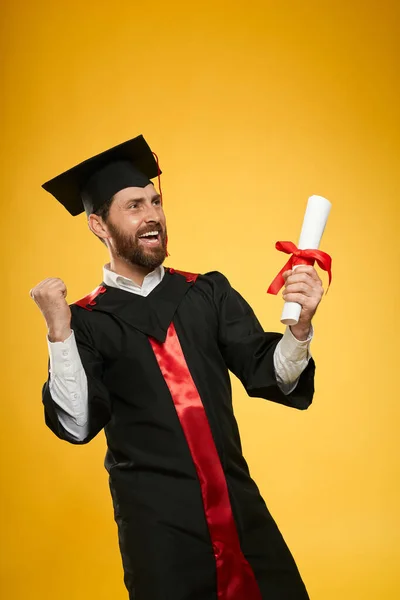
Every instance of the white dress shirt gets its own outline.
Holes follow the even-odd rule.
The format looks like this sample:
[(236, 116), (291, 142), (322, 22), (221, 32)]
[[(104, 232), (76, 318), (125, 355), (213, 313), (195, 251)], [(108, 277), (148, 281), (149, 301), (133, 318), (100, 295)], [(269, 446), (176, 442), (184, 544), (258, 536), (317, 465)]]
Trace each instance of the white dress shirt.
[[(58, 419), (64, 428), (74, 437), (79, 440), (83, 440), (87, 434), (88, 408), (88, 389), (86, 375), (80, 357), (73, 330), (69, 336), (64, 342), (51, 342), (47, 336), (50, 364), (50, 373), (49, 388), (52, 397), (57, 406)], [(273, 358), (277, 383), (285, 396), (294, 390), (301, 374), (308, 364), (311, 357), (309, 346), (312, 338), (312, 332), (307, 340), (301, 341), (295, 339), (288, 326), (283, 336), (276, 347)], [(160, 283), (166, 271), (162, 265), (150, 273), (146, 275), (141, 286), (130, 279), (111, 271), (109, 263), (103, 266), (103, 281), (107, 286), (114, 287), (139, 295), (146, 296)]]

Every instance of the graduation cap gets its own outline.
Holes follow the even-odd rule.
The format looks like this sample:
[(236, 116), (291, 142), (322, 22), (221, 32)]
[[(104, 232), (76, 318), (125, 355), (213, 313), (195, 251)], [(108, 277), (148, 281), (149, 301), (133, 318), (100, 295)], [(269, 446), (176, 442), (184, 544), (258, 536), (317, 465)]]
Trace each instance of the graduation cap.
[(93, 213), (119, 191), (128, 187), (144, 187), (151, 183), (150, 179), (157, 177), (161, 174), (156, 157), (141, 134), (134, 138), (84, 161), (63, 173), (43, 184), (43, 188), (50, 193), (74, 216), (86, 211), (87, 215)]

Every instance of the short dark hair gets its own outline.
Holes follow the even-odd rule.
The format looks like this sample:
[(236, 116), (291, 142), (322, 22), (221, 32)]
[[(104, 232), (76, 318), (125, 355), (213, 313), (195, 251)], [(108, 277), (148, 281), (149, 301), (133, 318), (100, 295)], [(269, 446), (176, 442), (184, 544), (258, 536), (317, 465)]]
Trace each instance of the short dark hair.
[[(114, 195), (111, 198), (104, 203), (97, 209), (92, 213), (95, 214), (101, 217), (104, 222), (107, 222), (111, 205), (114, 199)], [(95, 234), (100, 240), (104, 245), (107, 245), (104, 239), (99, 236)]]

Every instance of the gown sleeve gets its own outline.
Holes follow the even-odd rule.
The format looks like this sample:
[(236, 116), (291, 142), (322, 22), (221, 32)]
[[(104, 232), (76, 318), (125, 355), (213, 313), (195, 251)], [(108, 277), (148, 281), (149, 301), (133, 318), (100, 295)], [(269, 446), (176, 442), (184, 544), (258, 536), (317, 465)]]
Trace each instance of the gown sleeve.
[(315, 364), (312, 358), (302, 373), (295, 389), (286, 396), (279, 387), (275, 373), (273, 357), (277, 344), (282, 337), (280, 333), (265, 332), (251, 307), (246, 301), (236, 290), (232, 288), (227, 278), (219, 272), (213, 272), (208, 274), (212, 278), (214, 285), (214, 301), (217, 307), (218, 315), (218, 343), (226, 365), (230, 371), (238, 377), (250, 397), (259, 397), (279, 403), (289, 407), (300, 409), (307, 409), (312, 402), (314, 391), (314, 384)]
[[(85, 428), (86, 435), (82, 439), (78, 439), (66, 430), (60, 422), (58, 416), (57, 405), (53, 399), (50, 390), (50, 371), (47, 380), (42, 387), (42, 400), (44, 405), (45, 423), (57, 437), (73, 444), (86, 444), (98, 434), (110, 420), (112, 410), (110, 394), (103, 382), (104, 363), (100, 352), (96, 347), (89, 327), (80, 314), (83, 310), (71, 304), (72, 319), (71, 328), (74, 332), (79, 355), (86, 375), (87, 381), (88, 421)], [(47, 366), (50, 369), (50, 359)]]

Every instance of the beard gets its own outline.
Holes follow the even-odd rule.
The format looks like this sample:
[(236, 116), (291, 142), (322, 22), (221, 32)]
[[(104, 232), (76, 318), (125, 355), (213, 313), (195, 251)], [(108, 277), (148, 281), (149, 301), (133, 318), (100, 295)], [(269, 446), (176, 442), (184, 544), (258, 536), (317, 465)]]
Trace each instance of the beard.
[(147, 247), (141, 243), (139, 238), (135, 235), (129, 235), (124, 233), (116, 226), (108, 221), (107, 225), (109, 230), (112, 235), (114, 244), (114, 250), (117, 256), (132, 265), (154, 270), (163, 263), (167, 255), (167, 230), (162, 228), (159, 223), (154, 229), (159, 230), (159, 234), (160, 244), (155, 247)]

